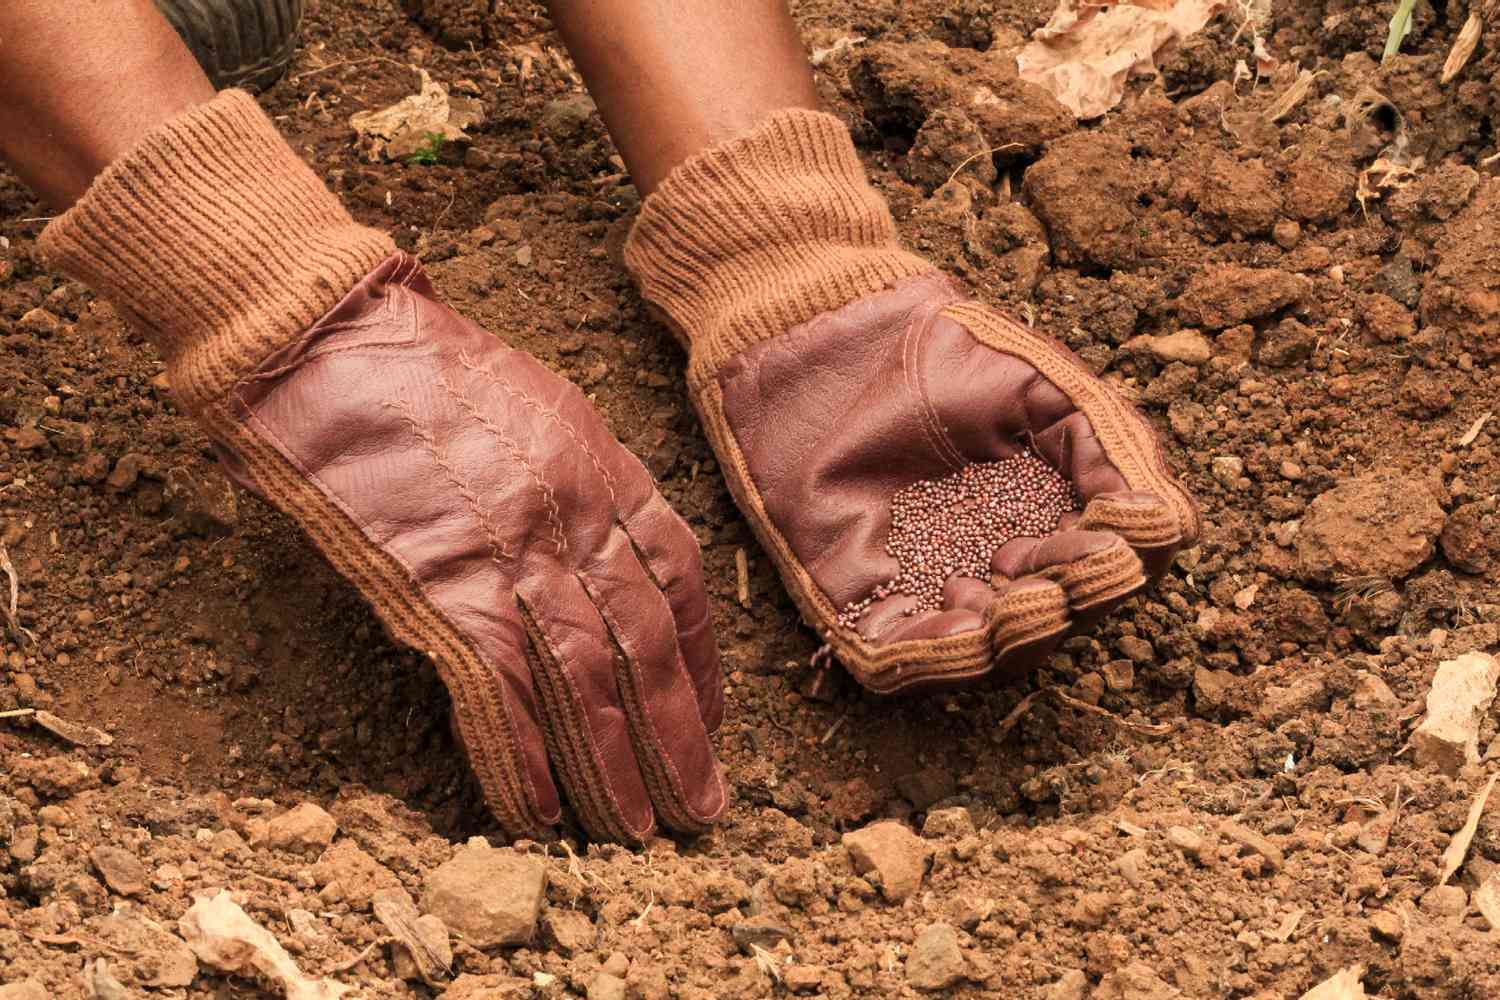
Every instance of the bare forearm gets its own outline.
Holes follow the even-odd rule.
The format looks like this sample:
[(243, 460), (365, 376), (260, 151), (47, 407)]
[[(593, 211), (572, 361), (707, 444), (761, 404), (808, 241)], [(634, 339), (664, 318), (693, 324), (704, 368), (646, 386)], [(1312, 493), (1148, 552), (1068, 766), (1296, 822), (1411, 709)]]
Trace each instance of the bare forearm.
[(748, 130), (773, 111), (791, 107), (815, 108), (818, 98), (802, 43), (784, 0), (549, 0), (551, 17), (578, 65), (637, 187), (645, 194), (653, 190), (678, 163), (702, 149)]
[(84, 192), (95, 175), (152, 127), (186, 108), (212, 98), (214, 90), (192, 56), (150, 0), (80, 0), (71, 4), (45, 0), (7, 0), (0, 4), (0, 136), (0, 157), (20, 178), (58, 209), (68, 207)]

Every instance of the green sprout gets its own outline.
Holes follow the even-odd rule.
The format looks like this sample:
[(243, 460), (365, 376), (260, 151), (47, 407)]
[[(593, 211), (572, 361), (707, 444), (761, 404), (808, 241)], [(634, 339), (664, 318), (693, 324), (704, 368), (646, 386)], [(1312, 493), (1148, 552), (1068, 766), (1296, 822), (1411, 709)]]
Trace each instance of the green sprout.
[(407, 164), (419, 165), (433, 165), (438, 163), (441, 151), (446, 141), (445, 136), (440, 132), (427, 132), (428, 143), (420, 147), (406, 159)]
[(1382, 63), (1386, 63), (1398, 52), (1403, 41), (1411, 31), (1413, 11), (1417, 0), (1400, 0), (1390, 21), (1387, 38), (1382, 57)]

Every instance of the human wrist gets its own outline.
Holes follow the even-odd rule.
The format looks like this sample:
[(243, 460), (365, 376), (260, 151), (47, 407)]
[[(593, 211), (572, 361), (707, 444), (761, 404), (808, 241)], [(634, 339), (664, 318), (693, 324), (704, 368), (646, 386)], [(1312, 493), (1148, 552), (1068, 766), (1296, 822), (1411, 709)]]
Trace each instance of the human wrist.
[(885, 199), (869, 184), (846, 127), (834, 116), (804, 109), (787, 109), (771, 115), (753, 130), (683, 161), (645, 202), (625, 247), (625, 260), (647, 300), (662, 310), (691, 348), (696, 362), (712, 369), (745, 348), (903, 280), (935, 271), (931, 263), (902, 249)]
[(167, 359), (175, 386), (191, 407), (220, 393), (229, 382), (317, 320), (395, 248), (387, 235), (355, 224), (341, 204), (285, 142), (248, 93), (229, 90), (158, 125), (101, 172), (79, 202), (43, 230), (40, 245), (50, 264), (88, 285), (144, 330)]

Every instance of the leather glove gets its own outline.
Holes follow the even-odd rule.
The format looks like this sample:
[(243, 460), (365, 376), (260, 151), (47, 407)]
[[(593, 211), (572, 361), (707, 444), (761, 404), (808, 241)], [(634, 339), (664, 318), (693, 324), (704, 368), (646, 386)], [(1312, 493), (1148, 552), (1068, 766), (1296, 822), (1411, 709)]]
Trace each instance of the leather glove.
[(733, 494), (806, 618), (861, 684), (880, 692), (965, 682), (993, 673), (1016, 677), (1037, 665), (1071, 631), (1086, 628), (1165, 571), (1178, 547), (1192, 544), (1199, 531), (1196, 507), (1171, 475), (1154, 432), (1127, 402), (1060, 345), (971, 298), (925, 261), (900, 249), (887, 208), (867, 182), (845, 128), (830, 115), (786, 110), (749, 133), (687, 161), (646, 201), (626, 247), (626, 259), (643, 289), (690, 351), (689, 386)]
[(660, 822), (682, 831), (702, 830), (723, 811), (727, 795), (708, 740), (723, 715), (719, 665), (695, 538), (656, 491), (645, 467), (614, 440), (582, 393), (524, 353), (511, 349), (445, 307), (413, 258), (395, 252), (385, 236), (357, 226), (283, 142), (247, 94), (227, 92), (158, 129), (98, 179), (88, 194), (44, 233), (43, 246), (57, 265), (86, 281), (141, 324), (164, 352), (177, 396), (213, 436), (235, 476), (293, 517), (340, 572), (360, 589), (396, 637), (431, 657), (450, 692), (459, 735), (495, 816), (511, 836), (539, 836), (560, 819), (559, 783), (587, 829), (596, 836), (640, 841)]

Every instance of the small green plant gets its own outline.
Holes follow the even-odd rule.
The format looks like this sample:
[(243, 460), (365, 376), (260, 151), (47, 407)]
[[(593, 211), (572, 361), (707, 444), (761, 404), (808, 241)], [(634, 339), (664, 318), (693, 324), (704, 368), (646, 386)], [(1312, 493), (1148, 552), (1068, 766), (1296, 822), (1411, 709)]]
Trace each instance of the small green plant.
[(440, 155), (446, 140), (445, 136), (439, 132), (427, 132), (427, 143), (419, 148), (407, 158), (406, 163), (416, 165), (433, 165), (439, 162)]
[(1382, 63), (1388, 62), (1399, 50), (1402, 43), (1412, 29), (1412, 16), (1417, 0), (1399, 0), (1389, 24), (1388, 34), (1382, 57)]

